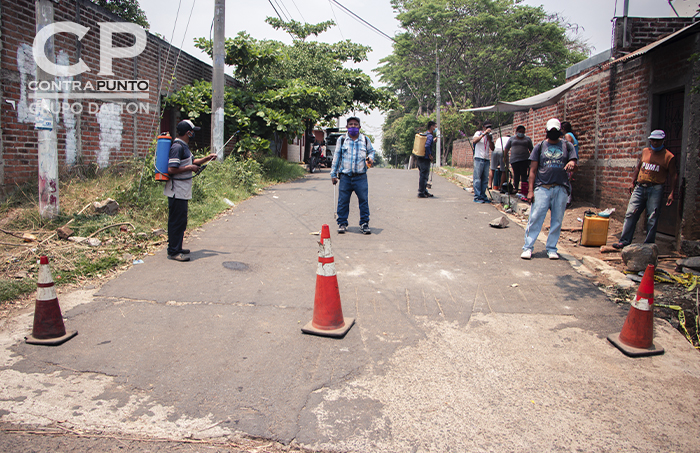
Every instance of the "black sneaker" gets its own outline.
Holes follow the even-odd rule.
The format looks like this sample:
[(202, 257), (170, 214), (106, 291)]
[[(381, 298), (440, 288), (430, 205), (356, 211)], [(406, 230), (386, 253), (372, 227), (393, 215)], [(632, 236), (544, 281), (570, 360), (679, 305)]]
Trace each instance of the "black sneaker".
[(419, 193), (418, 196), (418, 198), (429, 198), (427, 197), (429, 196), (424, 193)]
[(433, 194), (428, 192), (427, 190), (425, 193), (425, 195), (428, 197), (434, 197), (434, 195)]
[(344, 234), (347, 230), (347, 225), (339, 225), (338, 228), (338, 233), (340, 234)]
[(360, 228), (362, 233), (365, 234), (371, 234), (371, 231), (369, 226), (368, 223), (363, 223)]
[(618, 250), (620, 250), (624, 248), (625, 246), (625, 244), (621, 242), (617, 242), (612, 244), (612, 247)]

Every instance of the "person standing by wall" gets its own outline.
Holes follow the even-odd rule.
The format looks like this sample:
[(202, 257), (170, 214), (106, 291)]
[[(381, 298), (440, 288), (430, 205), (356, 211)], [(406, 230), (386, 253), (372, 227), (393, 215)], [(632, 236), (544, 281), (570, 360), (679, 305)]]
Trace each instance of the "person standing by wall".
[(505, 149), (505, 155), (506, 161), (510, 161), (513, 173), (515, 191), (520, 191), (520, 185), (521, 179), (524, 183), (528, 181), (528, 177), (530, 165), (529, 157), (533, 149), (533, 144), (531, 138), (525, 135), (526, 130), (525, 126), (521, 125), (516, 127), (516, 135), (511, 137), (506, 144)]
[(171, 179), (165, 183), (164, 195), (168, 197), (169, 214), (168, 221), (168, 244), (167, 253), (168, 259), (184, 262), (190, 261), (189, 249), (182, 249), (188, 217), (188, 201), (192, 198), (193, 172), (200, 170), (200, 166), (218, 157), (214, 152), (203, 158), (194, 160), (189, 148), (189, 142), (201, 128), (196, 126), (189, 120), (184, 120), (177, 124), (177, 136), (171, 145), (168, 164), (168, 173)]
[(666, 181), (670, 178), (671, 191), (666, 201), (666, 205), (670, 206), (674, 199), (674, 193), (677, 181), (676, 165), (674, 155), (664, 147), (665, 132), (661, 130), (654, 130), (649, 137), (651, 147), (644, 148), (633, 174), (633, 181), (630, 191), (631, 195), (625, 217), (623, 228), (619, 242), (613, 244), (614, 248), (621, 249), (628, 245), (632, 242), (635, 228), (642, 212), (646, 209), (647, 219), (645, 243), (654, 243), (657, 229), (659, 211), (662, 201)]
[(473, 180), (474, 202), (481, 203), (489, 203), (491, 202), (487, 196), (490, 166), (489, 152), (495, 148), (495, 146), (492, 135), (492, 123), (489, 121), (485, 121), (481, 130), (476, 131), (471, 141), (474, 151), (474, 163)]
[(353, 192), (357, 195), (360, 213), (360, 229), (363, 234), (372, 234), (369, 225), (370, 214), (368, 198), (367, 168), (373, 164), (375, 151), (372, 146), (371, 142), (367, 137), (360, 133), (360, 118), (350, 116), (347, 120), (347, 134), (339, 138), (334, 152), (330, 175), (334, 186), (340, 180), (337, 210), (338, 233), (342, 234), (347, 231), (350, 199)]
[(428, 124), (425, 146), (425, 156), (417, 156), (417, 164), (419, 171), (419, 181), (418, 198), (426, 198), (433, 197), (433, 194), (427, 191), (427, 186), (430, 170), (431, 163), (434, 159), (433, 154), (433, 149), (435, 145), (434, 132), (437, 127), (436, 123), (433, 121), (429, 121)]
[[(564, 138), (573, 145), (578, 156), (579, 150), (579, 143), (573, 132), (571, 124), (568, 122), (561, 122), (562, 131), (565, 135)], [(568, 197), (567, 202), (567, 208), (571, 205), (572, 201), (572, 190), (571, 190)], [(569, 181), (573, 181), (573, 176), (574, 172), (568, 172)]]
[(488, 186), (493, 190), (500, 190), (502, 177), (507, 164), (504, 158), (504, 147), (509, 137), (500, 137), (494, 141), (494, 147), (490, 162), (489, 181)]
[(572, 144), (565, 140), (561, 139), (561, 124), (557, 119), (553, 118), (546, 123), (546, 131), (547, 139), (535, 146), (529, 158), (531, 163), (530, 169), (528, 199), (532, 204), (525, 233), (525, 241), (520, 258), (530, 260), (535, 242), (541, 230), (547, 212), (551, 211), (550, 227), (546, 243), (546, 249), (549, 259), (555, 260), (559, 258), (557, 251), (557, 245), (561, 230), (570, 183), (566, 172), (575, 170), (578, 157)]

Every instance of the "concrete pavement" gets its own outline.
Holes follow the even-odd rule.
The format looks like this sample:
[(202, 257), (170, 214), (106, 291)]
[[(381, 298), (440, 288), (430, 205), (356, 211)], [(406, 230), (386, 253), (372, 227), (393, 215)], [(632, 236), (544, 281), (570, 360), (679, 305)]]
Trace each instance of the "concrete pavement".
[[(353, 196), (348, 234), (336, 235), (333, 217), (333, 190), (327, 171), (267, 189), (189, 236), (192, 262), (182, 263), (166, 260), (164, 250), (104, 285), (96, 294), (86, 291), (59, 297), (68, 328), (80, 331), (78, 336), (58, 348), (28, 346), (20, 340), (31, 328), (30, 312), (7, 323), (0, 336), (0, 421), (39, 424), (60, 420), (78, 428), (170, 438), (226, 436), (238, 432), (330, 451), (681, 451), (699, 451), (697, 405), (700, 398), (700, 356), (677, 331), (657, 319), (655, 342), (667, 349), (663, 356), (630, 360), (606, 341), (607, 334), (620, 331), (626, 313), (563, 260), (550, 262), (539, 243), (530, 262), (519, 259), (524, 231), (517, 224), (503, 230), (490, 228), (488, 223), (501, 214), (492, 206), (473, 203), (471, 195), (436, 175), (433, 179), (434, 199), (416, 198), (418, 174), (414, 171), (371, 169), (369, 175), (372, 236), (359, 234), (357, 202)], [(311, 319), (315, 287), (318, 231), (323, 223), (330, 224), (343, 312), (357, 321), (343, 340), (303, 335), (299, 329)]]

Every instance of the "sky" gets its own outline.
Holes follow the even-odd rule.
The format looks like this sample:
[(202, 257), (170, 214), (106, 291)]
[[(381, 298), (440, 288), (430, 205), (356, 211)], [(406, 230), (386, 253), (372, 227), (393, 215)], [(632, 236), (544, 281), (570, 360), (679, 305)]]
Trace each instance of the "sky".
[[(330, 0), (263, 0), (229, 1), (225, 5), (226, 12), (225, 35), (233, 38), (239, 31), (245, 31), (254, 38), (278, 40), (290, 44), (292, 39), (286, 33), (275, 30), (265, 22), (265, 17), (281, 15), (283, 19), (291, 18), (300, 22), (317, 23), (332, 19), (337, 25), (317, 38), (328, 43), (348, 39), (372, 48), (367, 61), (353, 66), (361, 69), (372, 77), (376, 86), (379, 86), (377, 74), (371, 71), (380, 65), (378, 61), (392, 53), (392, 41), (373, 30), (348, 14)], [(138, 0), (150, 24), (150, 31), (161, 34), (174, 45), (202, 60), (211, 63), (211, 58), (194, 47), (193, 40), (198, 37), (213, 37), (212, 23), (215, 0), (180, 0), (164, 3), (170, 6), (165, 9), (163, 0)], [(592, 56), (610, 48), (613, 16), (622, 16), (623, 0), (525, 0), (525, 4), (543, 7), (546, 12), (559, 14), (580, 27), (579, 37), (594, 47)], [(400, 31), (399, 26), (389, 0), (336, 0), (341, 4), (386, 34), (392, 36)], [(667, 0), (629, 0), (629, 17), (665, 17), (674, 15)], [(375, 136), (375, 142), (379, 142), (384, 115), (378, 111), (368, 115), (360, 114), (363, 131)], [(673, 0), (676, 4), (684, 2), (697, 2), (697, 0)]]

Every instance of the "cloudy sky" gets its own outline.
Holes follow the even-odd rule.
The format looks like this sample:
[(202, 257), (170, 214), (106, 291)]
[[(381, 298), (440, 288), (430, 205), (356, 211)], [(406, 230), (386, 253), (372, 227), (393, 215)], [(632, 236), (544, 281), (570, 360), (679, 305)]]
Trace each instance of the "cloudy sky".
[[(281, 15), (285, 20), (290, 17), (300, 22), (315, 23), (332, 19), (339, 25), (318, 37), (320, 41), (333, 42), (348, 39), (373, 48), (368, 61), (357, 65), (376, 80), (376, 75), (371, 71), (378, 66), (380, 59), (390, 54), (392, 49), (392, 42), (351, 16), (330, 0), (264, 0), (230, 1), (226, 2), (226, 17), (225, 32), (227, 37), (233, 37), (240, 31), (245, 31), (256, 39), (274, 39), (290, 44), (291, 38), (286, 34), (275, 30), (263, 21), (267, 17)], [(211, 62), (207, 55), (193, 47), (193, 38), (213, 36), (212, 23), (214, 8), (214, 0), (178, 0), (166, 3), (169, 7), (164, 8), (162, 0), (138, 0), (151, 25), (150, 31), (159, 33), (175, 45), (204, 61)], [(542, 6), (548, 13), (557, 13), (580, 26), (580, 37), (594, 47), (593, 55), (610, 48), (612, 19), (615, 15), (622, 16), (623, 0), (525, 0), (524, 3), (534, 6)], [(398, 32), (399, 28), (389, 0), (337, 0), (343, 5), (369, 23), (390, 36)], [(667, 0), (629, 0), (629, 15), (635, 17), (662, 17), (674, 15)], [(363, 129), (377, 137), (382, 128), (383, 116), (377, 112), (363, 118)], [(697, 0), (674, 0), (674, 4), (688, 2), (697, 4)]]

